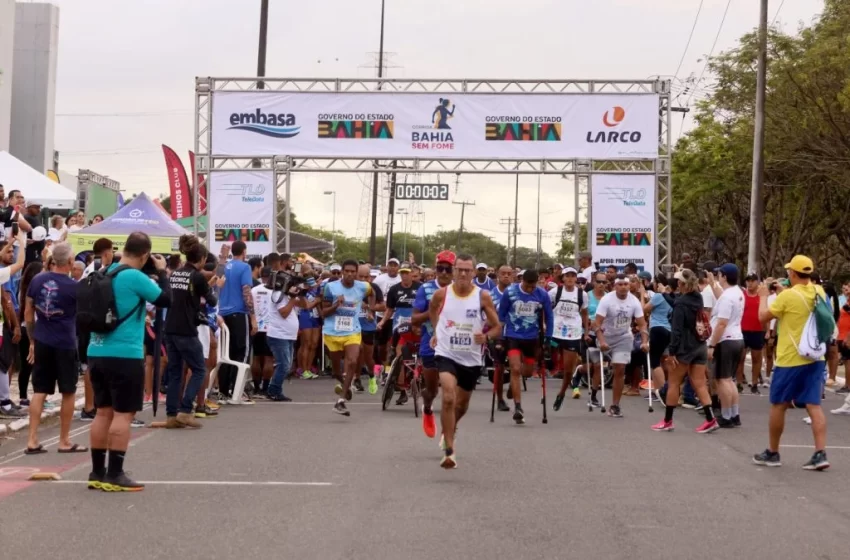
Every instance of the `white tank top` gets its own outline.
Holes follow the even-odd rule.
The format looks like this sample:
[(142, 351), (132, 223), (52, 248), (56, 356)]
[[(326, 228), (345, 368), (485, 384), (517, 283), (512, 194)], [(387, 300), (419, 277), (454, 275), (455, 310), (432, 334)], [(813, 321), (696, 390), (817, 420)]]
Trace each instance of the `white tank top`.
[(453, 284), (447, 288), (445, 299), (439, 317), (439, 323), (436, 328), (437, 345), (435, 352), (436, 356), (447, 358), (460, 365), (471, 367), (480, 367), (482, 363), (482, 352), (481, 345), (474, 342), (473, 335), (483, 331), (484, 321), (482, 317), (480, 295), (482, 290), (474, 285), (472, 291), (467, 297), (460, 297), (455, 294)]

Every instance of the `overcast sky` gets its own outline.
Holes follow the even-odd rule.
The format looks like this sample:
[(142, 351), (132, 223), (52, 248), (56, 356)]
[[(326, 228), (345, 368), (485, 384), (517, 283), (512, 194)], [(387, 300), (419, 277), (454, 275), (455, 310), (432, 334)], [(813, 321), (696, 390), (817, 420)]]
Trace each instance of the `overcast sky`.
[[(54, 0), (61, 7), (56, 139), (62, 169), (88, 168), (117, 179), (130, 192), (164, 193), (169, 189), (160, 144), (168, 144), (184, 157), (193, 146), (194, 76), (251, 76), (255, 74), (260, 0), (148, 0), (141, 2), (106, 0)], [(718, 36), (715, 53), (733, 46), (739, 37), (758, 24), (757, 0), (732, 0), (723, 28), (721, 22), (728, 0), (704, 0), (689, 48), (684, 52), (701, 1), (695, 0), (387, 0), (385, 50), (391, 52), (389, 76), (405, 78), (602, 78), (643, 79), (657, 75), (673, 77), (682, 58), (678, 81), (701, 75), (705, 56)], [(271, 0), (267, 76), (374, 77), (373, 59), (368, 53), (378, 51), (380, 0)], [(301, 221), (329, 229), (333, 220), (331, 199), (320, 195), (328, 187), (338, 191), (336, 228), (352, 236), (357, 233), (363, 176), (351, 174), (299, 175), (294, 183), (292, 206)], [(475, 201), (466, 214), (466, 228), (505, 241), (506, 230), (498, 220), (513, 214), (514, 177), (465, 176), (454, 199)], [(552, 251), (564, 221), (572, 218), (573, 182), (549, 176), (541, 181), (544, 249)], [(771, 0), (770, 20), (782, 6), (776, 22), (789, 31), (812, 20), (822, 9), (823, 0)], [(537, 177), (522, 176), (519, 218), (522, 246), (535, 246)], [(426, 232), (458, 227), (461, 206), (432, 201), (424, 204)], [(690, 92), (678, 97), (676, 105), (687, 105)], [(414, 224), (412, 233), (421, 233), (421, 224)], [(691, 106), (705, 90), (697, 90)]]

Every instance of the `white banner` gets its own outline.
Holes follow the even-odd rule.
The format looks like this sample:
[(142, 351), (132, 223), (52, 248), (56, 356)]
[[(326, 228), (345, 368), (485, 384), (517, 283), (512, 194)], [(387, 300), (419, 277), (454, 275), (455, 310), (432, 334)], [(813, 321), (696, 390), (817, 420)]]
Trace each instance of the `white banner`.
[(231, 245), (238, 240), (246, 242), (248, 255), (263, 257), (274, 250), (273, 238), (273, 230), (275, 226), (274, 205), (275, 187), (273, 171), (269, 170), (260, 171), (212, 171), (209, 176), (208, 205), (208, 225), (209, 247), (217, 256), (223, 243)]
[(646, 270), (654, 275), (658, 272), (655, 267), (656, 222), (656, 192), (655, 177), (651, 175), (625, 175), (597, 174), (591, 176), (591, 204), (592, 208), (591, 225), (591, 248), (593, 259), (603, 269), (612, 264), (621, 270), (627, 263), (635, 263), (639, 271)]
[(218, 92), (213, 94), (212, 153), (219, 156), (287, 155), (297, 157), (316, 157), (456, 159), (597, 159), (656, 158), (658, 154), (659, 98), (656, 94), (471, 94), (419, 93), (290, 93), (251, 91), (247, 92)]

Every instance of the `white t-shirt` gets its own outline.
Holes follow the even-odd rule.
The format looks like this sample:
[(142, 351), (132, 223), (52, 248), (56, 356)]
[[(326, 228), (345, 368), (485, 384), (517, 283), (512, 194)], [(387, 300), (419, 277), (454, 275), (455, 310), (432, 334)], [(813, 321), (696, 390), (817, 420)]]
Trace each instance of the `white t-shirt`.
[(709, 285), (703, 289), (701, 293), (703, 300), (703, 307), (707, 309), (713, 309), (716, 303), (716, 299), (714, 295), (712, 287)]
[[(777, 298), (778, 294), (774, 293), (774, 294), (769, 295), (767, 299), (768, 308), (770, 308), (773, 303)], [(770, 330), (776, 331), (776, 324), (777, 320), (775, 318), (770, 321)]]
[(586, 279), (588, 283), (593, 283), (593, 278), (597, 271), (595, 267), (591, 265), (581, 271), (578, 275), (578, 277), (582, 277)]
[(290, 300), (290, 296), (283, 296), (278, 304), (271, 303), (271, 308), (275, 309), (268, 314), (268, 325), (267, 336), (271, 338), (287, 340), (296, 340), (299, 328), (298, 312), (298, 308), (294, 307), (287, 317), (285, 318), (280, 314), (279, 310), (285, 307)]
[(710, 321), (712, 330), (716, 330), (719, 319), (727, 319), (728, 322), (722, 337), (718, 342), (729, 340), (743, 340), (743, 336), (741, 326), (744, 310), (744, 295), (740, 288), (736, 286), (731, 286), (725, 290), (717, 300), (713, 308)]
[(610, 292), (603, 297), (597, 308), (596, 315), (601, 315), (605, 317), (602, 325), (606, 342), (616, 338), (632, 337), (631, 327), (632, 319), (642, 318), (644, 314), (639, 301), (636, 297), (629, 293), (625, 299), (620, 299), (615, 292)]
[(82, 226), (76, 225), (72, 225), (74, 226), (70, 226), (68, 229), (69, 232), (75, 232), (84, 229)]
[[(401, 282), (401, 276), (399, 273), (394, 277), (390, 277), (388, 273), (383, 273), (375, 278), (375, 279), (371, 282), (379, 287), (385, 298), (389, 292), (389, 289), (393, 286)], [(377, 317), (383, 317), (384, 313), (376, 313)]]
[(271, 291), (265, 285), (261, 284), (251, 289), (254, 308), (254, 312), (257, 322), (258, 328), (258, 332), (268, 332), (270, 317), (272, 311), (273, 303), (271, 299)]
[(553, 324), (553, 337), (562, 340), (577, 340), (581, 338), (583, 334), (583, 327), (581, 314), (581, 310), (587, 310), (589, 297), (585, 292), (582, 297), (582, 305), (579, 309), (578, 300), (579, 287), (575, 287), (572, 292), (562, 287), (559, 301), (555, 300), (558, 291), (557, 287), (549, 291), (550, 299), (552, 303), (554, 319)]

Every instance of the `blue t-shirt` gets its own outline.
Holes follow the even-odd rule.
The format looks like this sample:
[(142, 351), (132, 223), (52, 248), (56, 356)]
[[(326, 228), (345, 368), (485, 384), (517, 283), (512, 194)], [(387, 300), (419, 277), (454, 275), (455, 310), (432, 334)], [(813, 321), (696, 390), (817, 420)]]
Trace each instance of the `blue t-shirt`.
[[(440, 287), (436, 280), (432, 280), (423, 284), (417, 291), (413, 307), (416, 312), (421, 313), (426, 312), (429, 308), (433, 295)], [(430, 357), (435, 356), (435, 350), (431, 348), (430, 341), (433, 335), (433, 328), (429, 320), (421, 324), (420, 355)]]
[(499, 310), (499, 320), (506, 325), (505, 337), (524, 340), (538, 339), (540, 329), (539, 318), (541, 309), (545, 317), (546, 327), (545, 336), (551, 337), (553, 332), (553, 314), (550, 295), (538, 286), (529, 294), (523, 291), (520, 284), (512, 284), (505, 292), (500, 301)]
[(332, 304), (340, 295), (345, 299), (332, 315), (325, 317), (323, 328), (323, 333), (328, 336), (334, 336), (341, 337), (359, 334), (361, 330), (359, 316), (364, 298), (371, 293), (371, 288), (369, 283), (355, 280), (353, 286), (348, 288), (343, 285), (342, 281), (330, 282), (324, 287), (324, 300)]
[(487, 277), (483, 283), (479, 283), (477, 277), (473, 279), (473, 284), (478, 287), (484, 290), (492, 292), (496, 287), (495, 281), (488, 277)]
[(3, 289), (10, 294), (11, 300), (15, 311), (18, 312), (20, 309), (20, 304), (18, 295), (21, 278), (20, 272), (16, 274), (11, 276), (10, 280), (3, 284)]
[(222, 317), (238, 313), (247, 313), (247, 309), (243, 296), (243, 286), (247, 286), (250, 290), (253, 286), (251, 269), (249, 265), (243, 261), (233, 259), (225, 265), (225, 285), (221, 290), (219, 302), (219, 313)]
[[(298, 309), (299, 327), (301, 329), (306, 329), (317, 328), (321, 325), (320, 318), (320, 306), (316, 306), (311, 309), (302, 308)], [(311, 303), (321, 296), (321, 288), (315, 284), (309, 289), (305, 295), (305, 299), (307, 303)]]
[[(593, 291), (589, 291), (591, 292), (587, 292), (588, 298), (588, 314), (590, 321), (595, 320), (597, 309), (602, 298), (597, 299)], [(591, 334), (591, 336), (595, 336), (595, 334)]]
[[(126, 317), (142, 300), (152, 303), (161, 295), (161, 288), (146, 275), (137, 269), (128, 269), (122, 271), (113, 278), (112, 285), (119, 319), (127, 317), (121, 325), (110, 333), (92, 333), (88, 351), (88, 357), (109, 357), (135, 359), (144, 359), (145, 305), (141, 306), (140, 311)], [(108, 270), (114, 269), (119, 263), (113, 263)]]
[(42, 272), (34, 277), (29, 286), (26, 296), (32, 299), (36, 317), (34, 332), (29, 335), (39, 342), (58, 349), (69, 350), (76, 349), (77, 344), (75, 323), (77, 295), (77, 283), (67, 275), (53, 272)]
[(670, 315), (672, 308), (661, 293), (655, 293), (651, 298), (650, 303), (653, 307), (650, 317), (650, 328), (663, 327), (669, 331), (671, 330)]

